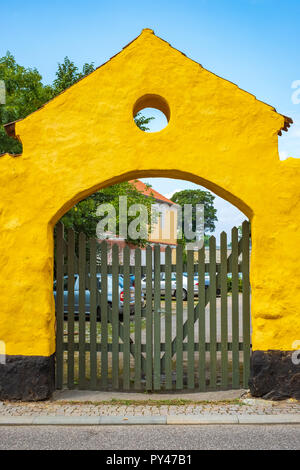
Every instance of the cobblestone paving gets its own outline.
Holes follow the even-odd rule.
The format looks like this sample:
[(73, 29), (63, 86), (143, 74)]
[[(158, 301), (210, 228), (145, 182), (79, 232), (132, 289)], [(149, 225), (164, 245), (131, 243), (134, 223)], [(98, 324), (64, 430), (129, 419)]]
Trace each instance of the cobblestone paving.
[(279, 402), (274, 402), (262, 400), (242, 400), (231, 403), (210, 403), (175, 405), (148, 405), (138, 404), (134, 405), (106, 404), (67, 403), (43, 402), (32, 403), (16, 402), (0, 402), (0, 416), (126, 416), (140, 416), (193, 415), (206, 415), (210, 414), (219, 415), (238, 415), (242, 414), (253, 415), (300, 414), (300, 402), (293, 400), (287, 400)]

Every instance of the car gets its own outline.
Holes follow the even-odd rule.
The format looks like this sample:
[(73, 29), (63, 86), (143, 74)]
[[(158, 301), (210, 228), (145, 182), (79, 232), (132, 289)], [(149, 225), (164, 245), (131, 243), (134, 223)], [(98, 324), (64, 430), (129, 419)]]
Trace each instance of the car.
[[(182, 277), (182, 298), (183, 300), (187, 300), (188, 279), (187, 275), (183, 274)], [(176, 296), (176, 273), (172, 271), (171, 276), (171, 292), (172, 296)], [(161, 272), (160, 275), (160, 287), (161, 295), (165, 295), (165, 272)], [(146, 293), (146, 276), (144, 276), (141, 281), (142, 291), (144, 293)], [(197, 281), (194, 277), (194, 295), (198, 295), (198, 286)], [(152, 291), (154, 288), (154, 273), (152, 273)]]
[[(210, 277), (209, 273), (205, 273), (205, 289), (207, 289), (210, 285)], [(218, 287), (216, 287), (216, 296), (220, 296), (221, 293), (221, 289)], [(196, 280), (196, 284), (198, 287), (198, 275), (196, 274), (195, 273), (194, 278)]]
[[(135, 285), (135, 275), (131, 274), (129, 276), (129, 282), (131, 287), (134, 287)], [(122, 274), (118, 275), (123, 279), (124, 279), (124, 275)]]
[[(75, 320), (79, 315), (79, 275), (75, 273), (74, 278), (74, 314)], [(118, 294), (119, 298), (119, 307), (118, 307), (120, 316), (124, 315), (123, 314), (124, 308), (124, 299), (123, 278), (119, 276), (119, 290)], [(68, 313), (68, 276), (64, 276), (64, 318), (67, 319)], [(107, 278), (107, 303), (109, 307), (112, 307), (112, 286), (113, 282), (112, 275), (108, 273)], [(90, 312), (90, 290), (86, 288), (85, 293), (85, 313), (88, 319), (89, 318)], [(130, 314), (134, 314), (135, 302), (135, 289), (132, 287), (130, 287)], [(97, 287), (100, 294), (101, 292), (101, 274), (97, 273)], [(101, 307), (99, 303), (97, 306), (97, 319), (99, 320), (101, 317)], [(54, 297), (56, 302), (56, 280), (54, 283)], [(144, 294), (141, 298), (142, 308), (144, 304)]]
[[(184, 301), (187, 300), (188, 282), (188, 274), (185, 272), (183, 272), (182, 277), (182, 298)], [(174, 271), (171, 275), (171, 290), (172, 296), (176, 296), (176, 274)], [(161, 295), (165, 295), (165, 274), (163, 271), (160, 275), (160, 285)], [(198, 276), (196, 273), (193, 278), (194, 282), (194, 296), (198, 296)], [(209, 273), (205, 273), (205, 290), (210, 286), (210, 280)], [(142, 292), (146, 294), (146, 276), (144, 276), (141, 282), (142, 288)], [(154, 288), (154, 273), (152, 273), (152, 292)], [(216, 287), (216, 295), (219, 296), (220, 294), (220, 288)]]

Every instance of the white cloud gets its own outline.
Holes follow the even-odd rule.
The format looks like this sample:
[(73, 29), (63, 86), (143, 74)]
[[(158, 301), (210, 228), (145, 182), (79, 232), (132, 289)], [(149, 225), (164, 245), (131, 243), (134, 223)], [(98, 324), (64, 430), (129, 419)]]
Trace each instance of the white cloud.
[(171, 199), (173, 195), (177, 192), (183, 191), (185, 189), (181, 188), (177, 188), (179, 189), (176, 189), (170, 192), (171, 193), (164, 194), (165, 197), (169, 199)]
[(279, 154), (280, 160), (284, 160), (288, 158), (288, 153), (285, 151), (280, 151)]

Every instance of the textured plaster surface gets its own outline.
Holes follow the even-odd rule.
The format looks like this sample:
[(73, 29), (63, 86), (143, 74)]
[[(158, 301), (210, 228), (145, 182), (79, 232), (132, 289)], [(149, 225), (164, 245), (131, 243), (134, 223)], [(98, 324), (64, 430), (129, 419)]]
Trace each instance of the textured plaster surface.
[[(233, 84), (214, 75), (155, 36), (151, 30), (144, 30), (138, 38), (111, 60), (37, 111), (15, 125), (16, 134), (23, 144), (23, 155), (16, 157), (5, 154), (0, 159), (0, 306), (0, 339), (6, 342), (6, 353), (12, 355), (51, 355), (55, 349), (55, 319), (52, 287), (53, 277), (53, 227), (60, 217), (76, 203), (98, 189), (123, 180), (154, 176), (186, 179), (207, 187), (242, 210), (252, 223), (252, 252), (251, 265), (253, 350), (291, 350), (293, 341), (300, 339), (299, 290), (299, 270), (300, 160), (291, 158), (280, 162), (278, 154), (278, 132), (284, 125), (284, 117)], [(170, 119), (167, 127), (156, 133), (143, 133), (133, 122), (133, 108), (138, 98), (149, 94), (161, 96), (169, 105)]]

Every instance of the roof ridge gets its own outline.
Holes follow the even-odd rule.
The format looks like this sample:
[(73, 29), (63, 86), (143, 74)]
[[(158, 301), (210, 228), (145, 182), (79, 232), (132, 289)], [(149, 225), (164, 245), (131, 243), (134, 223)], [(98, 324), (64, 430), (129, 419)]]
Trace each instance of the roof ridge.
[(276, 108), (269, 104), (263, 101), (258, 99), (254, 94), (247, 91), (241, 88), (235, 83), (225, 78), (220, 76), (204, 67), (197, 61), (189, 57), (184, 53), (175, 47), (165, 40), (156, 35), (151, 28), (144, 28), (139, 35), (132, 40), (127, 44), (118, 52), (112, 56), (106, 61), (97, 67), (89, 74), (83, 77), (78, 80), (73, 84), (45, 103), (39, 108), (31, 113), (27, 116), (18, 120), (8, 123), (3, 126), (7, 134), (11, 137), (17, 138), (15, 131), (15, 123), (21, 121), (25, 119), (29, 116), (39, 111), (45, 107), (48, 103), (54, 100), (59, 96), (63, 94), (82, 80), (83, 80), (88, 76), (94, 73), (99, 69), (104, 66), (117, 56), (120, 54), (134, 42), (138, 40), (141, 36), (148, 35), (152, 35), (160, 41), (161, 41), (168, 45), (170, 48), (184, 56), (185, 58), (198, 65), (206, 71), (211, 74), (231, 84), (236, 87), (243, 92), (251, 96), (257, 101), (269, 107), (273, 111), (284, 118), (284, 124), (278, 131), (278, 135), (282, 135), (282, 131), (288, 131), (288, 129), (293, 122), (291, 118), (277, 112)]
[(153, 193), (152, 195), (156, 200), (167, 203), (171, 205), (177, 205), (173, 201), (169, 199), (150, 186), (149, 187), (143, 182), (140, 180), (136, 179), (134, 180), (129, 180), (129, 184), (130, 183), (135, 186), (136, 189), (141, 192), (146, 196), (151, 196), (151, 190)]

